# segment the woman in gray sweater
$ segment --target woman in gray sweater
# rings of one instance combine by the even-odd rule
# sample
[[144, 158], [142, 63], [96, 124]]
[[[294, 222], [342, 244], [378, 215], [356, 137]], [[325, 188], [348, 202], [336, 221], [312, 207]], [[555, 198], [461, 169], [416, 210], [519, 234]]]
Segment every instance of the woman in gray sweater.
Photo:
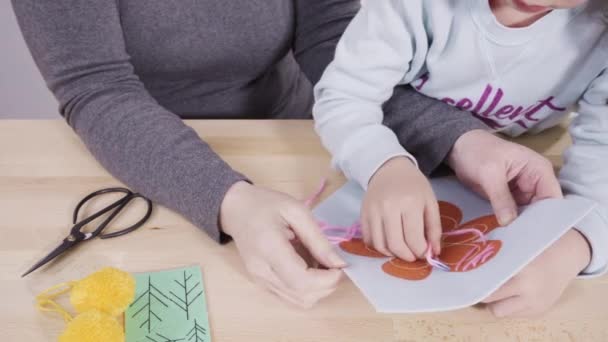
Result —
[[[287, 300], [307, 307], [332, 292], [338, 282], [344, 263], [323, 238], [308, 209], [296, 200], [284, 194], [250, 184], [245, 176], [234, 170], [213, 152], [181, 119], [272, 119], [311, 118], [312, 88], [333, 56], [335, 45], [349, 22], [359, 9], [359, 0], [234, 0], [212, 1], [172, 0], [57, 0], [51, 1], [13, 0], [12, 4], [28, 46], [48, 86], [59, 101], [61, 113], [101, 164], [124, 183], [159, 203], [179, 212], [217, 241], [227, 241], [229, 236], [234, 239], [254, 279]], [[385, 106], [387, 124], [397, 132], [401, 143], [416, 155], [423, 170], [429, 172], [445, 158], [457, 138], [466, 132], [484, 126], [468, 114], [418, 94], [408, 87], [401, 87]], [[295, 235], [326, 269], [309, 268], [288, 241]]]

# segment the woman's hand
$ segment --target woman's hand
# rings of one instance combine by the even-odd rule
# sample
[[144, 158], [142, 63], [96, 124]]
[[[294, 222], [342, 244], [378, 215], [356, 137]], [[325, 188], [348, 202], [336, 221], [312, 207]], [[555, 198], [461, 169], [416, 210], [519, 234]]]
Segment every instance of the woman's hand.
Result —
[[[462, 182], [489, 200], [500, 223], [505, 226], [517, 217], [517, 205], [529, 204], [545, 198], [562, 198], [562, 192], [550, 162], [541, 155], [523, 146], [506, 141], [485, 131], [475, 130], [465, 134], [458, 139], [448, 158], [448, 163]], [[497, 317], [526, 316], [538, 314], [550, 308], [559, 298], [568, 285], [590, 262], [590, 248], [585, 238], [577, 231], [572, 229], [525, 268], [484, 301]]]
[[438, 204], [429, 182], [410, 160], [404, 157], [396, 157], [386, 162], [374, 175], [371, 179], [363, 201], [361, 218], [363, 238], [366, 244], [371, 246], [379, 252], [391, 256], [396, 256], [403, 260], [410, 261], [424, 257], [429, 241], [435, 254], [440, 254], [441, 226]]
[[555, 304], [569, 284], [589, 263], [591, 257], [590, 248], [585, 238], [576, 230], [572, 229], [531, 263], [483, 302], [487, 304], [492, 313], [498, 317], [528, 316], [540, 314]]
[[507, 225], [517, 217], [517, 205], [526, 205], [542, 199], [551, 198], [562, 198], [561, 188], [553, 170], [551, 162], [533, 150], [515, 143], [506, 141], [490, 133], [480, 130], [474, 130], [463, 135], [456, 141], [447, 161], [461, 182], [491, 202], [493, 209], [501, 225]]
[[[310, 211], [305, 205], [285, 194], [255, 186], [245, 182], [238, 182], [229, 189], [221, 206], [220, 218], [223, 231], [233, 238], [248, 271], [256, 282], [286, 300], [302, 307], [310, 307], [333, 292], [337, 286], [342, 274], [341, 268], [345, 267], [346, 263], [336, 252], [320, 230]], [[310, 268], [303, 258], [297, 252], [292, 242], [297, 237], [317, 261], [328, 269]]]

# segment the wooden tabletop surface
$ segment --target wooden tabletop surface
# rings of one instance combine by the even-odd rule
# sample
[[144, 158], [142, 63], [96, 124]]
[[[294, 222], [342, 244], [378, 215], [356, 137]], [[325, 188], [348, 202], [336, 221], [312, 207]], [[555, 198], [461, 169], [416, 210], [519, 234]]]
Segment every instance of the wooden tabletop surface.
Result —
[[[181, 217], [160, 207], [144, 228], [118, 239], [91, 241], [50, 266], [24, 279], [19, 275], [62, 239], [70, 226], [70, 216], [75, 205], [87, 193], [105, 187], [120, 185], [92, 157], [64, 121], [0, 121], [0, 253], [0, 341], [53, 341], [63, 328], [61, 319], [38, 312], [34, 307], [34, 296], [46, 287], [65, 281], [80, 278], [104, 266], [114, 266], [132, 272], [156, 270], [195, 264], [202, 266], [206, 287], [213, 340], [222, 342], [269, 341], [374, 341], [608, 341], [608, 277], [575, 282], [552, 311], [537, 319], [515, 320], [497, 320], [481, 307], [445, 313], [412, 315], [378, 314], [349, 280], [345, 277], [337, 292], [309, 311], [292, 307], [252, 284], [248, 279], [234, 245], [219, 246]], [[250, 176], [256, 183], [286, 192], [298, 198], [304, 198], [313, 191], [322, 177], [331, 175], [331, 191], [343, 184], [343, 178], [328, 168], [329, 159], [307, 121], [190, 121], [190, 125], [232, 166]], [[561, 153], [569, 140], [561, 127], [539, 136], [519, 140], [542, 152], [558, 166]]]

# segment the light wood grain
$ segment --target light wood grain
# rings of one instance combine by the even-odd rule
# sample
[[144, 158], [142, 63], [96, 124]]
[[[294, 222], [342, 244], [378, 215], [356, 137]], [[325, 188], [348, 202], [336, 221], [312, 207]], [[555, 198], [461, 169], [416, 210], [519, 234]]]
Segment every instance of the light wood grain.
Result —
[[[233, 245], [219, 246], [181, 217], [160, 207], [145, 228], [121, 238], [107, 241], [92, 241], [49, 267], [23, 280], [18, 277], [28, 266], [61, 240], [67, 229], [72, 209], [80, 198], [90, 191], [119, 184], [88, 154], [86, 149], [64, 122], [58, 121], [0, 121], [0, 292], [2, 296], [0, 307], [0, 341], [53, 341], [63, 325], [60, 319], [37, 312], [32, 305], [36, 292], [56, 283], [81, 277], [100, 267], [109, 265], [136, 272], [200, 264], [204, 272], [214, 341], [485, 341], [608, 341], [608, 280], [604, 278], [575, 282], [557, 306], [545, 316], [530, 320], [497, 320], [480, 307], [447, 313], [416, 315], [393, 315], [377, 314], [351, 282], [345, 278], [336, 294], [325, 300], [313, 309], [304, 311], [290, 306], [252, 284], [248, 279]], [[231, 165], [248, 175], [257, 183], [303, 198], [314, 190], [322, 176], [331, 175], [331, 191], [341, 185], [344, 178], [329, 169], [329, 157], [320, 145], [309, 121], [198, 121], [189, 122]], [[558, 166], [561, 162], [561, 152], [570, 142], [561, 127], [537, 137], [525, 137], [519, 140], [542, 152]]]

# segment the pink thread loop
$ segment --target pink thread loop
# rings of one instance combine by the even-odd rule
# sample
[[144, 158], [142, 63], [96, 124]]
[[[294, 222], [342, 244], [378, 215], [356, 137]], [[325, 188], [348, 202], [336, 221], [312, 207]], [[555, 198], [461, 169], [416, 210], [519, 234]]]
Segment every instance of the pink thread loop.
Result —
[[474, 257], [465, 264], [463, 264], [474, 250], [475, 249], [470, 250], [466, 257], [463, 258], [457, 266], [456, 270], [459, 270], [464, 272], [470, 270], [474, 268], [479, 264], [484, 262], [490, 257], [494, 255], [496, 251], [494, 246], [490, 244], [486, 244], [482, 250]]
[[[334, 244], [338, 244], [342, 242], [349, 241], [355, 238], [361, 238], [361, 228], [359, 223], [357, 222], [350, 226], [345, 227], [339, 226], [332, 226], [325, 222], [319, 222], [319, 226], [326, 236], [329, 241]], [[336, 234], [330, 234], [332, 233], [338, 233]]]
[[[455, 270], [465, 271], [475, 267], [479, 263], [482, 258], [481, 253], [468, 262], [465, 266], [461, 265], [468, 260], [471, 256], [471, 254], [475, 253], [475, 249], [470, 249], [467, 253], [456, 266]], [[480, 230], [473, 228], [465, 228], [443, 233], [443, 236], [454, 236], [468, 234], [473, 234], [477, 235], [476, 241], [486, 242], [485, 235]], [[435, 258], [430, 254], [430, 246], [427, 252], [427, 262], [433, 266], [445, 271], [445, 270], [449, 271], [451, 269], [446, 264]]]
[[[330, 225], [328, 222], [318, 221], [319, 227], [325, 234], [328, 240], [333, 244], [338, 244], [345, 241], [349, 241], [355, 238], [361, 238], [361, 227], [360, 223], [356, 222], [350, 226], [343, 227], [345, 226]], [[304, 202], [307, 207], [311, 207], [313, 203], [317, 201], [321, 195], [325, 190], [327, 186], [327, 179], [323, 179], [317, 191]]]
[[470, 233], [477, 235], [477, 239], [474, 241], [479, 241], [486, 242], [486, 239], [484, 234], [479, 229], [473, 228], [462, 228], [464, 229], [459, 229], [452, 231], [443, 233], [443, 236], [451, 236], [462, 235]]
[[318, 200], [318, 199], [325, 190], [327, 185], [327, 179], [323, 179], [317, 191], [311, 196], [306, 200], [305, 199], [304, 203], [307, 207], [311, 207], [314, 202]]
[[433, 257], [432, 248], [429, 244], [425, 256], [427, 263], [433, 267], [438, 268], [441, 270], [448, 272], [451, 269], [446, 264], [437, 259]]

